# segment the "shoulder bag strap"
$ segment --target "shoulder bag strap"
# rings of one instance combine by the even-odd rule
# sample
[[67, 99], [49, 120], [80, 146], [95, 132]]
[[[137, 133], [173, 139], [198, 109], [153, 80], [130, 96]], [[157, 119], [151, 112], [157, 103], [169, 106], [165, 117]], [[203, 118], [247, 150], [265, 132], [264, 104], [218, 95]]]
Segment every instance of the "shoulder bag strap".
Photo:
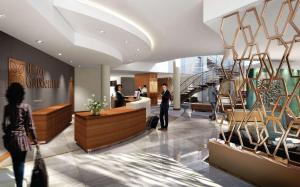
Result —
[[39, 145], [36, 145], [36, 149], [35, 160], [41, 159], [42, 158]]

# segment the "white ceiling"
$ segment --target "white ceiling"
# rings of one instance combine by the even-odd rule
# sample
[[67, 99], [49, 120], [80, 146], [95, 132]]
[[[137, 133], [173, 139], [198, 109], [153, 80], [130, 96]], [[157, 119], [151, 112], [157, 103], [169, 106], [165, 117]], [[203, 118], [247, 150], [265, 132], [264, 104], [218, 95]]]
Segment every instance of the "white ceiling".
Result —
[[[222, 42], [218, 34], [205, 25], [202, 20], [203, 6], [202, 0], [106, 0], [1, 0], [0, 3], [0, 15], [5, 13], [5, 18], [0, 18], [0, 30], [13, 36], [61, 60], [74, 65], [84, 65], [107, 64], [115, 66], [136, 61], [153, 62], [157, 62], [184, 57], [217, 54], [223, 53]], [[43, 44], [37, 44], [35, 40], [44, 40]], [[59, 57], [58, 53], [63, 53]]]
[[202, 0], [90, 0], [116, 11], [132, 20], [147, 30], [153, 37], [155, 46], [153, 51], [145, 61], [164, 61], [177, 58], [195, 56], [217, 54], [222, 53], [223, 49], [222, 42], [218, 34], [214, 32], [207, 26], [203, 22], [203, 4]]

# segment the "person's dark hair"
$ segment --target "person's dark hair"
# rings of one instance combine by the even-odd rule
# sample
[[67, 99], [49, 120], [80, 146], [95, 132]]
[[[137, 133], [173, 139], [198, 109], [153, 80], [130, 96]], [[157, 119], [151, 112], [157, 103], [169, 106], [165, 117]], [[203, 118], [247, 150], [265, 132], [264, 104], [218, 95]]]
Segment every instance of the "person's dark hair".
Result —
[[169, 86], [165, 83], [163, 83], [162, 86]]
[[117, 92], [120, 85], [122, 88], [122, 84], [117, 84], [115, 87], [115, 92]]
[[144, 85], [145, 88], [148, 86]]
[[13, 105], [17, 105], [21, 103], [24, 99], [25, 91], [23, 86], [19, 83], [11, 83], [6, 92], [6, 97], [9, 104]]
[[219, 78], [219, 83], [222, 83], [223, 82], [223, 78]]

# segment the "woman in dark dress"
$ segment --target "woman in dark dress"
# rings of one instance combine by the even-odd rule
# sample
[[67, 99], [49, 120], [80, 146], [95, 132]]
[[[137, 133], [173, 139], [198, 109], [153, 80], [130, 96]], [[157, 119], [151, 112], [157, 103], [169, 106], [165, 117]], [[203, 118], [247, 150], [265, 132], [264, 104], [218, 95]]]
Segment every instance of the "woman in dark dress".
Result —
[[27, 151], [31, 151], [32, 150], [30, 141], [28, 136], [30, 135], [34, 143], [36, 144], [38, 143], [35, 132], [31, 113], [31, 109], [30, 105], [23, 103], [25, 93], [24, 89], [22, 85], [18, 83], [12, 83], [9, 87], [6, 92], [6, 96], [8, 103], [5, 107], [2, 128], [5, 134], [3, 138], [5, 147], [10, 153], [12, 160], [13, 164], [13, 168], [15, 176], [15, 180], [18, 187], [22, 187], [24, 172], [24, 168]]
[[115, 86], [116, 97], [115, 104], [115, 108], [124, 106], [125, 102], [125, 98], [121, 91], [122, 90], [122, 86], [123, 85], [119, 84]]

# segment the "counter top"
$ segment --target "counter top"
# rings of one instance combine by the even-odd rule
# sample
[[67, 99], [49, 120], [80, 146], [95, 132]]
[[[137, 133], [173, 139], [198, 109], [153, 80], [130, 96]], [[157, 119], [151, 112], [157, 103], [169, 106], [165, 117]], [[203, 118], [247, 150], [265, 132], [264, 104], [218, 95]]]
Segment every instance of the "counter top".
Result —
[[140, 99], [139, 100], [127, 103], [126, 104], [126, 108], [129, 109], [138, 109], [145, 108], [146, 110], [146, 115], [147, 117], [150, 116], [151, 112], [151, 99], [147, 97], [140, 97]]
[[71, 121], [72, 121], [72, 116], [73, 112], [72, 105], [68, 104], [60, 104], [58, 105], [52, 106], [38, 110], [34, 111], [32, 114], [36, 130], [37, 136], [38, 139], [40, 143], [47, 143], [59, 134], [67, 127], [69, 126]]
[[36, 110], [31, 113], [34, 115], [47, 115], [54, 112], [62, 109], [68, 106], [70, 106], [70, 104], [61, 104], [53, 106], [52, 106], [45, 108]]
[[140, 100], [142, 99], [137, 99], [133, 96], [125, 96], [125, 102], [135, 102]]
[[124, 107], [120, 107], [118, 108], [108, 109], [101, 112], [100, 115], [91, 115], [91, 112], [78, 112], [77, 111], [76, 116], [86, 119], [95, 119], [103, 117], [112, 116], [121, 114], [128, 113], [136, 111], [135, 109], [131, 109]]

